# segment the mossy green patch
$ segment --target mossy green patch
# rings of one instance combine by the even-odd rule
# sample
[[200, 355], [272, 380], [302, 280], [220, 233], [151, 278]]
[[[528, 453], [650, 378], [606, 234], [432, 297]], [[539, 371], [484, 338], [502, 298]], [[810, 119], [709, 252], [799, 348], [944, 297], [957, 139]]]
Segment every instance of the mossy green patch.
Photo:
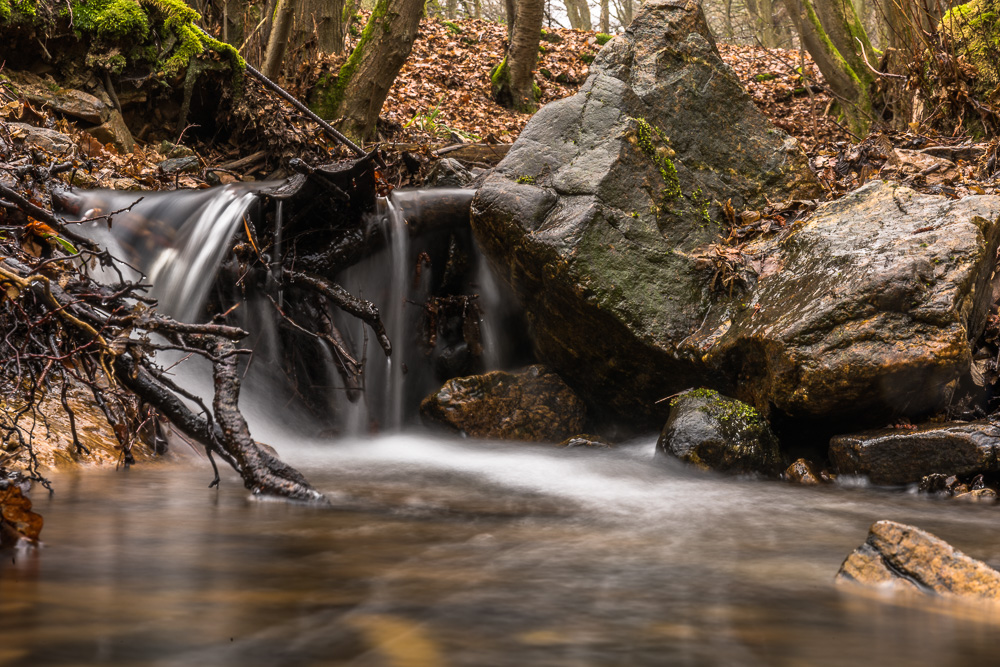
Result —
[[682, 193], [676, 168], [674, 164], [669, 158], [670, 150], [668, 146], [668, 142], [657, 129], [642, 118], [632, 118], [636, 125], [636, 139], [639, 147], [658, 167], [665, 186], [663, 196], [669, 199], [677, 199]]
[[976, 69], [983, 84], [979, 88], [992, 88], [1000, 83], [1000, 0], [971, 0], [973, 1], [952, 8], [942, 18], [941, 27], [949, 35], [958, 52], [964, 54]]
[[28, 21], [36, 16], [36, 7], [35, 0], [0, 0], [0, 23], [20, 23]]
[[613, 39], [613, 35], [605, 33], [596, 33], [595, 38], [597, 43], [602, 46], [612, 39]]

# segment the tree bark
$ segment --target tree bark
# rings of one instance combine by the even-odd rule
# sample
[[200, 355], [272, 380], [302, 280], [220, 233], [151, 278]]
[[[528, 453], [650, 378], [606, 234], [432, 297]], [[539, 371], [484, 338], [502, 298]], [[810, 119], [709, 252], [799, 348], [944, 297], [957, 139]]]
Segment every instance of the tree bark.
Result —
[[609, 0], [601, 0], [600, 5], [600, 32], [607, 34], [610, 32], [610, 17]]
[[589, 5], [587, 0], [564, 0], [564, 2], [571, 28], [581, 30], [592, 30], [592, 25]]
[[279, 0], [273, 19], [273, 23], [268, 43], [262, 72], [270, 79], [276, 80], [280, 74], [298, 0]]
[[355, 140], [365, 140], [373, 137], [379, 112], [398, 73], [411, 51], [423, 12], [423, 0], [378, 0], [358, 43], [335, 78], [320, 81], [310, 96], [311, 108], [323, 118], [330, 119], [340, 118], [340, 130]]
[[843, 111], [853, 131], [863, 137], [874, 117], [872, 109], [871, 92], [874, 76], [861, 55], [863, 50], [870, 64], [874, 57], [874, 52], [851, 2], [839, 0], [783, 0], [802, 42], [816, 63], [831, 90], [839, 99]]
[[491, 71], [492, 93], [493, 99], [506, 108], [524, 112], [534, 112], [537, 108], [536, 88], [533, 77], [535, 68], [544, 14], [544, 0], [516, 0], [516, 19], [510, 45], [503, 61]]
[[514, 27], [517, 15], [517, 7], [516, 0], [504, 0], [505, 14], [506, 18], [507, 40], [509, 44], [512, 39]]

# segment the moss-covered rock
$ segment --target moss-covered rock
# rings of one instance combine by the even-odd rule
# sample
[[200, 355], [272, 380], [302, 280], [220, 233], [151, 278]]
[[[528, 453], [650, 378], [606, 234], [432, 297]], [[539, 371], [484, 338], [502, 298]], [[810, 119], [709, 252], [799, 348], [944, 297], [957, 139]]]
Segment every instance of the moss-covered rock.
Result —
[[964, 55], [979, 73], [981, 90], [987, 92], [1000, 84], [1000, 0], [974, 0], [951, 8], [942, 19], [942, 28], [949, 35], [956, 52]]
[[724, 396], [713, 390], [702, 388], [685, 392], [671, 401], [670, 416], [659, 437], [656, 448], [658, 454], [672, 456], [706, 469], [735, 473], [758, 473], [775, 477], [780, 472], [782, 461], [778, 442], [766, 420], [752, 407], [735, 399]]

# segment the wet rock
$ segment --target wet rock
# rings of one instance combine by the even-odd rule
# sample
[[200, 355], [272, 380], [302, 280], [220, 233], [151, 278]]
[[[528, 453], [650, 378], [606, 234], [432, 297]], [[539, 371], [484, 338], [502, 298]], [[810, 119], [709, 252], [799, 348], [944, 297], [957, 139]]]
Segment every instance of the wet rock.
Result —
[[997, 498], [997, 491], [986, 479], [983, 473], [972, 476], [966, 476], [960, 477], [956, 475], [932, 474], [924, 476], [918, 484], [918, 490], [922, 493], [968, 500], [991, 502]]
[[778, 442], [767, 423], [756, 410], [740, 401], [723, 396], [712, 390], [698, 389], [683, 393], [671, 402], [670, 416], [659, 437], [656, 448], [658, 454], [667, 454], [706, 469], [737, 473], [758, 473], [776, 476], [781, 469], [781, 457]]
[[37, 541], [43, 525], [43, 520], [41, 516], [31, 511], [31, 501], [23, 494], [21, 486], [15, 481], [5, 478], [0, 478], [0, 547], [7, 547], [12, 546], [22, 539]]
[[60, 155], [71, 153], [75, 147], [73, 140], [65, 134], [50, 129], [37, 127], [24, 123], [7, 123], [7, 127], [11, 131], [14, 138], [30, 144], [44, 151]]
[[[935, 474], [947, 476], [999, 471], [998, 456], [1000, 449], [1000, 427], [986, 421], [956, 422], [924, 425], [914, 429], [884, 429], [833, 437], [830, 443], [829, 456], [838, 472], [866, 476], [874, 484], [903, 484], [919, 482], [926, 476]], [[927, 480], [929, 490], [932, 482]]]
[[890, 521], [880, 521], [872, 525], [866, 542], [847, 557], [836, 577], [837, 584], [849, 582], [881, 588], [906, 589], [945, 596], [1000, 600], [1000, 572], [982, 562], [969, 557], [942, 540], [916, 527]]
[[988, 281], [1000, 236], [1000, 196], [969, 197], [958, 201], [920, 194], [901, 186], [875, 182], [838, 201], [820, 205], [811, 218], [778, 237], [771, 236], [729, 252], [734, 261], [727, 269], [716, 246], [722, 226], [717, 202], [731, 201], [736, 210], [759, 208], [764, 201], [809, 196], [816, 188], [799, 148], [764, 119], [719, 58], [697, 5], [676, 0], [647, 1], [626, 33], [605, 45], [579, 93], [540, 109], [472, 202], [472, 227], [485, 254], [520, 299], [533, 332], [537, 357], [558, 371], [604, 418], [661, 422], [666, 407], [658, 400], [691, 386], [714, 386], [763, 409], [772, 405], [793, 418], [850, 416], [870, 420], [901, 414], [915, 415], [940, 406], [949, 398], [949, 383], [969, 371], [969, 339], [983, 329], [989, 298]]
[[516, 373], [497, 371], [449, 380], [438, 392], [424, 399], [419, 410], [426, 419], [443, 424], [474, 437], [514, 440], [558, 442], [582, 430], [585, 416], [585, 405], [556, 373], [540, 365], [533, 365]]
[[785, 471], [783, 475], [786, 480], [795, 483], [806, 485], [817, 485], [830, 482], [829, 476], [822, 471], [818, 471], [813, 463], [803, 458], [799, 458], [790, 465]]
[[462, 163], [457, 160], [449, 158], [445, 158], [437, 162], [428, 174], [426, 181], [426, 185], [430, 187], [463, 187], [469, 184], [475, 177]]
[[190, 172], [196, 171], [200, 168], [201, 162], [197, 156], [190, 156], [188, 157], [174, 158], [163, 161], [158, 164], [158, 168], [162, 173], [167, 174]]
[[85, 130], [103, 144], [113, 144], [120, 153], [126, 154], [134, 152], [135, 142], [131, 133], [120, 113], [116, 110], [111, 113], [108, 121], [97, 127]]
[[188, 147], [165, 140], [163, 140], [159, 147], [159, 152], [169, 158], [174, 158], [195, 156], [196, 154], [194, 150]]
[[47, 107], [58, 113], [76, 118], [94, 124], [101, 124], [106, 122], [112, 114], [113, 109], [93, 95], [79, 90], [65, 89], [49, 90], [39, 85], [22, 85], [19, 90], [31, 103]]
[[560, 447], [569, 448], [576, 448], [581, 447], [603, 449], [610, 449], [614, 447], [612, 443], [599, 436], [587, 434], [580, 434], [566, 439], [559, 444]]

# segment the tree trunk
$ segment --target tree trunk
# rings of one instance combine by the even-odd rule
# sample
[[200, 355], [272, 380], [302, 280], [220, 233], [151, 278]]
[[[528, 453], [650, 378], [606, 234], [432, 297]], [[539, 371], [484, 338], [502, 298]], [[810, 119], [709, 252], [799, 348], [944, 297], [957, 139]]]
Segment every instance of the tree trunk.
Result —
[[267, 46], [264, 64], [262, 70], [263, 74], [270, 79], [276, 80], [280, 74], [289, 37], [293, 23], [297, 0], [279, 0], [273, 20], [273, 24]]
[[564, 0], [565, 7], [571, 28], [581, 30], [592, 30], [592, 25], [589, 5], [587, 0]]
[[447, 0], [445, 14], [446, 12], [446, 18], [453, 21], [457, 19], [458, 7], [458, 0]]
[[851, 3], [843, 0], [783, 0], [803, 44], [813, 58], [830, 88], [837, 97], [853, 131], [860, 136], [865, 135], [873, 117], [872, 105], [870, 97], [874, 76], [861, 55], [863, 49], [869, 63], [874, 59], [874, 51]]
[[351, 138], [360, 141], [373, 137], [379, 112], [398, 73], [408, 57], [417, 34], [424, 4], [422, 0], [378, 0], [357, 45], [335, 78], [321, 79], [310, 96], [310, 107], [322, 117], [329, 120], [340, 118], [340, 130]]
[[517, 0], [514, 30], [507, 53], [501, 63], [491, 71], [492, 98], [506, 108], [529, 113], [537, 110], [535, 86], [533, 77], [535, 68], [544, 14], [544, 0]]
[[600, 5], [600, 32], [607, 34], [610, 32], [610, 21], [609, 0], [601, 0]]
[[516, 20], [517, 12], [517, 7], [516, 0], [504, 0], [507, 31], [507, 36], [508, 46], [512, 39], [513, 31]]

